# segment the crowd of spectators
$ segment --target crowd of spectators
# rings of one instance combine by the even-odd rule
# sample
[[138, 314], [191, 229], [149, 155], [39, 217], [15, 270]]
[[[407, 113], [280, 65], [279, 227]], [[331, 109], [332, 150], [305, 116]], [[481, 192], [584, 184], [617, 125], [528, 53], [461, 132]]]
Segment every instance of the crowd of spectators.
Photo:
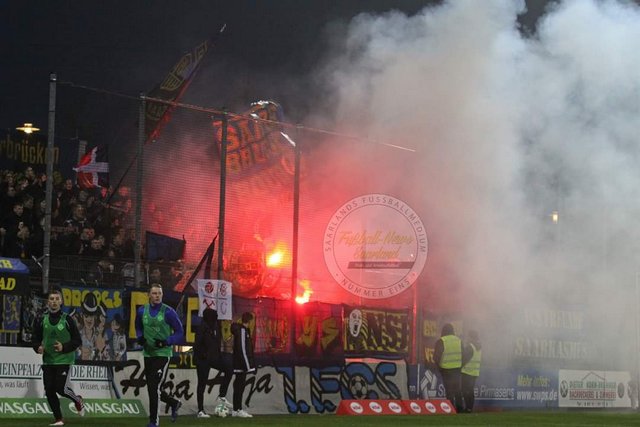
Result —
[[[135, 237], [130, 189], [126, 186], [119, 186], [114, 193], [113, 188], [81, 189], [71, 179], [61, 180], [53, 185], [50, 251], [51, 257], [51, 275], [62, 274], [61, 279], [78, 280], [101, 284], [122, 282], [123, 270], [129, 278], [134, 274], [131, 270], [134, 257]], [[38, 263], [43, 255], [44, 227], [46, 203], [45, 194], [47, 176], [42, 173], [36, 173], [31, 166], [22, 171], [0, 170], [0, 255]], [[158, 274], [158, 266], [145, 269]], [[173, 275], [170, 267], [162, 274]]]

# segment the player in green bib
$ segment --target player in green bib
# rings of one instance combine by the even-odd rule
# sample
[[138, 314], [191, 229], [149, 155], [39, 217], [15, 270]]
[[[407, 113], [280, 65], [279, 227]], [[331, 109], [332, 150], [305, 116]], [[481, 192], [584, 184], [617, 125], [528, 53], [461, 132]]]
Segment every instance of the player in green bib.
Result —
[[169, 362], [173, 353], [172, 346], [181, 343], [184, 337], [183, 327], [174, 309], [167, 305], [162, 303], [163, 291], [161, 284], [153, 283], [149, 291], [149, 303], [141, 307], [137, 311], [135, 322], [137, 337], [137, 341], [143, 348], [145, 375], [149, 399], [149, 408], [150, 422], [147, 427], [155, 427], [159, 426], [158, 406], [159, 400], [170, 406], [172, 422], [176, 420], [179, 408], [182, 404], [179, 400], [169, 395], [164, 389], [164, 384], [168, 371]]
[[33, 346], [35, 351], [43, 356], [43, 381], [46, 397], [54, 416], [55, 420], [50, 426], [64, 426], [60, 402], [58, 394], [68, 398], [74, 402], [76, 410], [80, 416], [84, 416], [84, 404], [81, 396], [75, 394], [70, 385], [70, 367], [75, 361], [75, 352], [81, 343], [81, 338], [75, 321], [61, 310], [62, 302], [62, 292], [58, 289], [54, 289], [49, 292], [47, 303], [48, 311], [44, 315], [39, 325], [34, 331]]

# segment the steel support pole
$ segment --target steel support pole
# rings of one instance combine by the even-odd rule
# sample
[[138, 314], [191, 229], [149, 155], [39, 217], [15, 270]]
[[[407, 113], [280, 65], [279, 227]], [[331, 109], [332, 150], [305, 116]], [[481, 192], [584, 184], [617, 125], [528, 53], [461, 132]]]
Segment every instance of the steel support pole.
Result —
[[55, 134], [56, 93], [57, 85], [57, 77], [55, 73], [51, 73], [49, 77], [49, 98], [48, 121], [48, 132], [46, 156], [46, 172], [47, 178], [45, 190], [45, 205], [44, 231], [43, 252], [42, 275], [42, 287], [45, 294], [49, 291], [50, 266], [51, 230], [53, 183], [54, 146]]
[[135, 234], [134, 257], [134, 287], [140, 287], [143, 280], [142, 273], [142, 219], [143, 181], [144, 151], [145, 138], [146, 134], [145, 130], [146, 126], [146, 99], [144, 93], [141, 93], [140, 96], [137, 145], [136, 172], [136, 197], [135, 220]]
[[219, 201], [219, 214], [218, 223], [219, 221], [218, 244], [217, 273], [217, 279], [219, 280], [223, 279], [223, 255], [224, 243], [226, 195], [226, 178], [227, 156], [227, 143], [228, 117], [226, 112], [223, 112], [221, 119], [222, 123], [221, 148], [220, 161], [220, 178]]

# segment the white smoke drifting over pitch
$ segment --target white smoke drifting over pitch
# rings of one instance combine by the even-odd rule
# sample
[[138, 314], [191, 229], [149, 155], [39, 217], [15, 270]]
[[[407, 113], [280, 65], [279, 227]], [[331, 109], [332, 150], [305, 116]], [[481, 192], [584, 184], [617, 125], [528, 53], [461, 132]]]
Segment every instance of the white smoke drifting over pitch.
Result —
[[[640, 9], [633, 2], [582, 0], [555, 3], [538, 22], [536, 33], [526, 36], [518, 29], [517, 16], [524, 11], [524, 2], [455, 0], [408, 17], [400, 12], [381, 15], [360, 15], [349, 24], [346, 35], [340, 39], [342, 51], [325, 69], [339, 130], [416, 149], [421, 165], [408, 172], [404, 185], [415, 189], [418, 210], [430, 232], [430, 251], [438, 261], [427, 261], [427, 282], [421, 292], [422, 304], [452, 299], [489, 341], [498, 345], [511, 329], [526, 328], [525, 313], [543, 313], [547, 310], [584, 313], [584, 325], [576, 332], [594, 345], [588, 356], [600, 366], [634, 368], [636, 298], [635, 275], [640, 270], [638, 221], [640, 214]], [[550, 218], [554, 210], [560, 215], [557, 225]], [[526, 331], [518, 330], [512, 333], [526, 337]], [[616, 348], [623, 341], [628, 348]]]

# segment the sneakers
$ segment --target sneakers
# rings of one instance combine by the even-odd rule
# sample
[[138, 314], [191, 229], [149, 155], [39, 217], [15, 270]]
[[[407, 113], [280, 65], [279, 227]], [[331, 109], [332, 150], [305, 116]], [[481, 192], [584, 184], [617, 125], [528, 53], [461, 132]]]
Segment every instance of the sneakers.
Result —
[[248, 418], [253, 417], [252, 415], [242, 409], [237, 411], [232, 411], [232, 417]]
[[75, 408], [77, 412], [78, 415], [82, 417], [85, 415], [85, 409], [83, 400], [82, 396], [78, 396], [79, 400], [78, 402], [75, 402]]
[[230, 409], [234, 408], [233, 407], [233, 405], [223, 396], [218, 396], [217, 399], [216, 404], [218, 405], [222, 404], [226, 406]]
[[210, 418], [210, 415], [203, 411], [199, 411], [197, 414], [197, 418]]
[[178, 411], [182, 405], [182, 402], [178, 400], [177, 399], [175, 403], [171, 405], [171, 421], [174, 422], [177, 420], [178, 415]]
[[62, 419], [58, 419], [60, 420], [57, 420], [53, 423], [49, 424], [49, 426], [63, 426], [65, 425], [63, 420]]

